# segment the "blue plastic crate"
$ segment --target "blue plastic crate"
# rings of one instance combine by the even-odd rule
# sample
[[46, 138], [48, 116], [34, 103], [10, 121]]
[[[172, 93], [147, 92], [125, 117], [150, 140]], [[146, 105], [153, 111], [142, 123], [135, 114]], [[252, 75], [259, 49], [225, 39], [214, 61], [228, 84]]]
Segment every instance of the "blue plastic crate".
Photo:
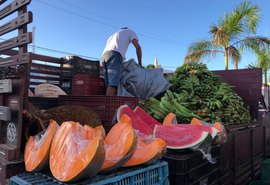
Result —
[[[169, 185], [168, 176], [169, 175], [168, 168], [168, 163], [164, 161], [159, 161], [155, 163], [150, 165], [142, 165], [137, 167], [131, 168], [124, 168], [119, 170], [118, 172], [107, 175], [98, 175], [91, 179], [81, 182], [77, 182], [76, 185]], [[49, 174], [40, 173], [24, 173], [16, 175], [10, 178], [10, 185], [63, 185], [66, 184], [56, 180]]]

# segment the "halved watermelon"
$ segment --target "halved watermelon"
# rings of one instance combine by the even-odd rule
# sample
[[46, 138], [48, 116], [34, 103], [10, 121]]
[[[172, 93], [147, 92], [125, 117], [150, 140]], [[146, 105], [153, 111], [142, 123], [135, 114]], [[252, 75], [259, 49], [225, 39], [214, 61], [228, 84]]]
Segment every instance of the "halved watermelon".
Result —
[[209, 135], [209, 133], [205, 131], [203, 131], [199, 129], [189, 129], [181, 127], [177, 126], [179, 125], [173, 124], [175, 125], [156, 125], [153, 133], [155, 137], [163, 139], [167, 144], [167, 148], [174, 149], [182, 149], [189, 148], [200, 145]]
[[141, 107], [137, 106], [134, 110], [135, 114], [141, 118], [150, 128], [151, 126], [152, 131], [154, 129], [155, 125], [161, 125], [161, 123], [159, 122], [149, 114], [142, 109]]
[[190, 130], [198, 129], [199, 130], [209, 132], [211, 134], [212, 138], [215, 138], [217, 136], [218, 130], [215, 128], [211, 126], [205, 125], [201, 125], [185, 124], [177, 124], [176, 127], [177, 127]]
[[134, 112], [133, 111], [128, 105], [122, 105], [118, 108], [117, 113], [117, 120], [120, 120], [123, 115], [125, 114], [129, 116], [131, 118], [132, 122], [132, 127], [142, 133], [146, 135], [152, 135], [153, 129], [149, 126]]

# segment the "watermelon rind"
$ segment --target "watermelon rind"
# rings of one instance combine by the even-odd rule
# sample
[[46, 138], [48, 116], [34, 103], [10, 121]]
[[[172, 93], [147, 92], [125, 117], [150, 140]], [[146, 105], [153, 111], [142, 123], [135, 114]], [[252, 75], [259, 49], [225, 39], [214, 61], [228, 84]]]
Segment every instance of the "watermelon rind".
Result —
[[181, 149], [190, 148], [197, 145], [202, 143], [207, 137], [208, 135], [209, 137], [209, 133], [204, 131], [202, 131], [202, 135], [201, 135], [200, 139], [199, 139], [188, 145], [176, 146], [171, 146], [167, 145], [167, 148], [174, 149]]
[[213, 140], [212, 135], [208, 133], [208, 135], [203, 141], [192, 147], [192, 149], [198, 149], [202, 148], [207, 147], [211, 144]]
[[217, 135], [219, 131], [214, 127], [211, 127], [212, 131], [211, 135], [212, 137], [213, 140]]
[[[163, 139], [166, 143], [167, 141], [167, 148], [172, 149], [184, 149], [193, 147], [201, 145], [202, 142], [210, 135], [209, 132], [196, 130], [196, 132], [200, 134], [197, 139], [187, 144], [183, 144], [181, 145], [180, 143], [173, 145], [170, 143], [176, 142], [178, 137], [179, 137], [183, 140], [181, 137], [190, 136], [188, 135], [192, 134], [192, 130], [190, 130], [190, 133], [186, 132], [188, 130], [185, 130], [185, 133], [179, 131], [177, 136], [176, 134], [173, 138], [171, 131], [170, 133], [165, 131], [166, 126], [157, 126], [159, 125], [155, 126], [153, 133], [155, 137]], [[167, 138], [172, 139], [170, 142]], [[158, 134], [158, 129], [160, 129], [160, 131]], [[170, 129], [174, 129], [173, 127]], [[173, 140], [175, 141], [172, 141]]]

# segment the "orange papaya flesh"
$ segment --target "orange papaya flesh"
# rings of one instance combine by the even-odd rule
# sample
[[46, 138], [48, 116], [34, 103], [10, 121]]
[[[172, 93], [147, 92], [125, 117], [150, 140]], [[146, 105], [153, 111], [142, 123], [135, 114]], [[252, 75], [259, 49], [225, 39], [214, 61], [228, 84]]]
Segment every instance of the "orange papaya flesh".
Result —
[[133, 128], [131, 120], [128, 116], [124, 114], [121, 118], [119, 122], [113, 126], [107, 135], [105, 139], [105, 152], [106, 150], [105, 160], [102, 167], [102, 168], [101, 172], [106, 173], [114, 171], [123, 165], [126, 161], [130, 159], [132, 155], [135, 150], [137, 142], [137, 137]]
[[94, 128], [92, 128], [92, 127], [88, 125], [84, 125], [85, 133], [84, 131], [85, 136], [83, 136], [89, 139], [99, 136], [101, 136], [104, 140], [106, 135], [104, 127], [101, 125]]
[[40, 133], [34, 136], [30, 136], [26, 144], [24, 154], [24, 158], [26, 171], [31, 172], [36, 172], [46, 170], [49, 166], [49, 159], [50, 147], [54, 136], [59, 126], [54, 120], [50, 120], [49, 127], [48, 125], [47, 129]]
[[196, 125], [203, 125], [202, 121], [200, 121], [200, 120], [196, 118], [192, 118], [191, 123], [191, 124]]
[[138, 139], [137, 146], [135, 151], [131, 158], [122, 166], [126, 167], [134, 166], [138, 165], [150, 163], [154, 162], [162, 157], [166, 150], [166, 142], [159, 138], [155, 138], [153, 141], [147, 144], [145, 143], [140, 139]]
[[58, 180], [63, 182], [67, 182], [76, 181], [82, 179], [86, 177], [88, 178], [96, 175], [100, 170], [105, 158], [104, 142], [102, 136], [93, 136], [95, 129], [88, 129], [77, 122], [69, 121], [63, 123], [59, 128], [56, 134], [51, 146], [50, 161], [50, 168], [53, 176]]
[[167, 114], [168, 115], [164, 118], [163, 122], [163, 125], [168, 125], [177, 124], [177, 119], [175, 114], [174, 113], [171, 113]]
[[222, 131], [222, 127], [224, 127], [220, 124], [222, 123], [216, 122], [215, 122], [213, 126], [214, 126], [214, 129], [215, 127], [218, 131]]

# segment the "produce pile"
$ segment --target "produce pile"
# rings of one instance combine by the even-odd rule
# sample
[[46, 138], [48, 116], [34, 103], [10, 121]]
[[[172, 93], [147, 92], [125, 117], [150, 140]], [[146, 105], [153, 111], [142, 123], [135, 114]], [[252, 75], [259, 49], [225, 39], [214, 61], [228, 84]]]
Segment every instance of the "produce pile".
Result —
[[187, 124], [177, 124], [176, 115], [170, 112], [161, 123], [154, 118], [138, 106], [133, 110], [127, 105], [121, 105], [117, 111], [117, 117], [118, 121], [111, 129], [106, 136], [106, 134], [102, 125], [92, 127], [88, 124], [81, 125], [78, 121], [65, 121], [59, 125], [55, 120], [51, 119], [48, 127], [43, 131], [29, 138], [26, 144], [24, 156], [26, 171], [31, 172], [37, 172], [44, 171], [49, 169], [54, 178], [63, 182], [77, 182], [84, 179], [88, 179], [98, 174], [106, 174], [117, 171], [119, 168], [123, 168], [152, 163], [162, 158], [168, 149], [174, 150], [191, 149], [193, 150], [207, 148], [212, 145], [210, 144], [223, 142], [227, 139], [222, 135], [221, 124], [217, 123], [213, 125], [207, 124], [196, 118], [193, 118], [191, 123]]
[[160, 121], [164, 119], [168, 113], [174, 113], [177, 117], [178, 123], [190, 123], [191, 119], [194, 117], [206, 122], [213, 123], [217, 121], [221, 122], [225, 125], [231, 125], [236, 124], [249, 123], [251, 119], [248, 109], [244, 107], [244, 103], [239, 95], [236, 94], [232, 86], [222, 81], [221, 77], [213, 74], [212, 72], [208, 70], [205, 64], [194, 62], [186, 63], [176, 69], [175, 75], [168, 77], [168, 81], [172, 84], [172, 87], [164, 93], [164, 95], [158, 98], [149, 98], [140, 104], [145, 110], [155, 118]]
[[98, 174], [106, 174], [116, 171], [121, 167], [129, 167], [144, 164], [152, 163], [160, 159], [166, 151], [166, 142], [159, 138], [147, 137], [141, 137], [140, 132], [134, 130], [131, 118], [128, 115], [124, 114], [112, 128], [107, 135], [102, 125], [93, 128], [88, 124], [82, 125], [78, 122], [72, 121], [66, 121], [59, 125], [56, 121], [51, 119], [48, 127], [43, 131], [29, 138], [26, 144], [24, 156], [26, 171], [31, 172], [39, 172], [49, 169], [54, 177], [58, 180], [64, 182], [72, 182], [90, 178]]
[[191, 122], [184, 124], [177, 124], [178, 122], [174, 113], [169, 113], [162, 122], [158, 121], [140, 107], [138, 106], [133, 110], [127, 105], [123, 105], [118, 108], [117, 115], [118, 120], [122, 115], [128, 115], [131, 119], [133, 128], [139, 132], [139, 136], [146, 139], [150, 137], [151, 138], [160, 138], [166, 142], [168, 149], [173, 150], [193, 150], [200, 151], [209, 162], [214, 163], [216, 159], [212, 159], [210, 151], [212, 144], [219, 144], [223, 143], [227, 141], [227, 136], [226, 131], [224, 127], [221, 123], [217, 122], [210, 124], [196, 118], [192, 118]]

